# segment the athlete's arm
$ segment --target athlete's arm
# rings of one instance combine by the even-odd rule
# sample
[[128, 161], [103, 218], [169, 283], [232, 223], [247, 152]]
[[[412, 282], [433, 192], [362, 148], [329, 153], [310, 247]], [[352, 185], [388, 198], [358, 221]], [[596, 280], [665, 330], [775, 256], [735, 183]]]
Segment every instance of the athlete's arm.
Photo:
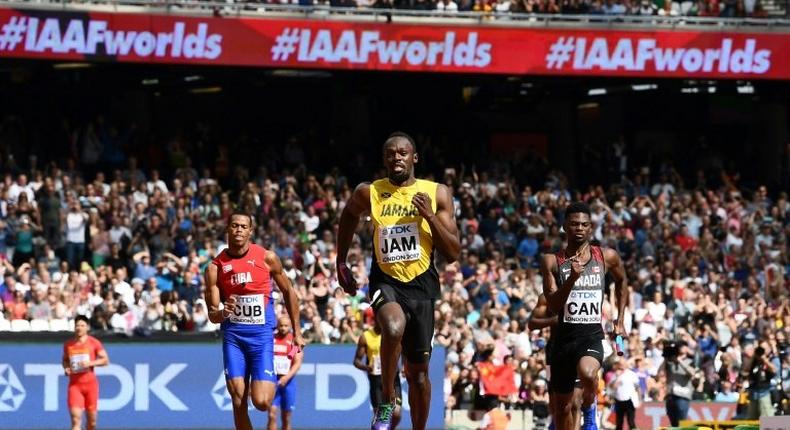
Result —
[[618, 318], [615, 327], [615, 334], [624, 335], [625, 331], [624, 326], [625, 310], [628, 300], [628, 294], [627, 281], [623, 264], [619, 255], [616, 251], [607, 248], [603, 250], [605, 262], [607, 270], [614, 278], [615, 286], [615, 293], [617, 298]]
[[538, 297], [538, 302], [533, 310], [528, 321], [528, 330], [538, 330], [546, 327], [550, 327], [556, 325], [558, 321], [557, 315], [550, 315], [548, 307], [548, 303], [544, 295], [542, 294]]
[[370, 183], [362, 183], [357, 186], [352, 195], [347, 202], [341, 214], [337, 238], [337, 255], [336, 263], [338, 280], [341, 285], [348, 294], [356, 294], [357, 285], [346, 263], [347, 254], [353, 239], [354, 234], [358, 225], [360, 216], [364, 213], [370, 211]]
[[283, 271], [282, 263], [277, 255], [272, 251], [266, 251], [265, 261], [269, 268], [270, 273], [272, 277], [283, 296], [285, 306], [291, 320], [294, 337], [294, 342], [300, 349], [304, 347], [305, 343], [301, 332], [299, 302], [299, 298], [289, 279]]
[[205, 300], [208, 306], [208, 316], [210, 321], [215, 324], [222, 323], [225, 318], [225, 310], [220, 310], [220, 290], [217, 284], [217, 266], [213, 263], [209, 263], [204, 274], [206, 288], [205, 293]]
[[292, 361], [289, 371], [286, 375], [280, 377], [280, 382], [284, 385], [288, 383], [298, 372], [302, 364], [304, 356], [304, 351], [300, 348], [295, 355]]
[[88, 363], [90, 367], [102, 366], [105, 366], [109, 364], [109, 358], [105, 348], [104, 350], [103, 345], [99, 345], [99, 349], [96, 353], [96, 359]]
[[62, 366], [64, 369], [66, 375], [70, 375], [72, 372], [69, 357], [68, 355], [66, 346], [64, 344], [62, 359]]
[[[581, 273], [581, 266], [577, 272], [575, 267], [572, 269], [568, 278], [562, 286], [558, 287], [554, 276], [554, 273], [558, 270], [556, 256], [548, 254], [543, 256], [541, 263], [541, 274], [543, 278], [543, 293], [547, 300], [549, 310], [556, 314], [560, 313], [569, 296], [573, 286]], [[578, 264], [573, 265], [578, 267]]]
[[453, 202], [451, 194], [447, 186], [443, 184], [438, 184], [436, 192], [436, 204], [437, 208], [435, 214], [432, 209], [430, 198], [426, 193], [417, 193], [411, 201], [417, 208], [420, 213], [428, 222], [430, 226], [432, 235], [436, 247], [449, 264], [457, 260], [460, 253], [461, 247], [460, 240], [455, 219]]
[[356, 368], [369, 373], [371, 369], [366, 363], [362, 360], [365, 355], [366, 347], [367, 349], [366, 340], [364, 334], [359, 337], [356, 350], [353, 364]]

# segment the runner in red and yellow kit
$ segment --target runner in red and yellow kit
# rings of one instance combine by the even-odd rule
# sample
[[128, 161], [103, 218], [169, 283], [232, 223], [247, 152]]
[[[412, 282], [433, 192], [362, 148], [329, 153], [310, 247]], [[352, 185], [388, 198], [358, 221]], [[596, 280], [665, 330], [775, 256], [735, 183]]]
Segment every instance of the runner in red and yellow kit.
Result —
[[89, 319], [83, 315], [78, 315], [75, 319], [75, 336], [64, 343], [62, 363], [65, 373], [69, 376], [68, 397], [68, 405], [71, 416], [71, 430], [80, 430], [83, 411], [87, 412], [87, 430], [94, 430], [96, 426], [98, 413], [97, 409], [99, 388], [97, 378], [94, 371], [94, 367], [108, 365], [109, 361], [107, 353], [99, 340], [88, 335], [89, 327]]

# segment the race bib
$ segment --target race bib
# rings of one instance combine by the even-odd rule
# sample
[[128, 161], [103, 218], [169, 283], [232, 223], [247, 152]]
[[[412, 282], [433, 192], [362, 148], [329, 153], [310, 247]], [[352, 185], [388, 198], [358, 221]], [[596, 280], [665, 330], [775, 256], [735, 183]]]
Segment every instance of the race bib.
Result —
[[381, 375], [381, 369], [382, 371], [381, 362], [381, 355], [377, 355], [373, 357], [372, 368], [373, 368], [372, 373], [374, 375]]
[[90, 360], [90, 353], [80, 353], [78, 354], [72, 354], [70, 357], [70, 366], [73, 373], [82, 373], [88, 371], [90, 367], [83, 367], [82, 363]]
[[566, 302], [564, 310], [564, 322], [572, 324], [591, 324], [596, 323], [600, 324], [602, 320], [602, 310], [603, 290], [572, 290]]
[[230, 321], [237, 324], [260, 325], [265, 325], [265, 296], [262, 294], [255, 294], [253, 295], [237, 295], [235, 310], [230, 316]]
[[381, 226], [378, 231], [380, 263], [394, 263], [398, 262], [419, 260], [421, 255], [420, 237], [418, 223], [410, 223], [388, 226]]
[[278, 375], [286, 375], [290, 370], [291, 366], [291, 362], [287, 356], [281, 355], [274, 355], [274, 363], [275, 373]]

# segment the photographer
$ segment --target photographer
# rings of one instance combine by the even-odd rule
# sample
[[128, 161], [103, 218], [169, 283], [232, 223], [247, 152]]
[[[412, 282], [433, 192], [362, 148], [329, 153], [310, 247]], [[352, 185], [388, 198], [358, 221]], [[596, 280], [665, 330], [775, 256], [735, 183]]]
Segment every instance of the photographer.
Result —
[[692, 380], [697, 375], [698, 371], [693, 368], [693, 364], [688, 352], [688, 347], [675, 342], [665, 342], [664, 347], [663, 355], [665, 359], [658, 373], [665, 372], [668, 386], [666, 404], [667, 414], [673, 427], [679, 426], [679, 421], [686, 419], [694, 390]]
[[777, 375], [778, 369], [778, 360], [771, 352], [771, 348], [768, 342], [763, 342], [755, 348], [751, 345], [745, 348], [744, 353], [746, 357], [742, 373], [743, 378], [748, 378], [749, 384], [748, 390], [749, 398], [748, 419], [758, 419], [763, 416], [774, 416], [775, 412], [771, 397], [772, 379]]

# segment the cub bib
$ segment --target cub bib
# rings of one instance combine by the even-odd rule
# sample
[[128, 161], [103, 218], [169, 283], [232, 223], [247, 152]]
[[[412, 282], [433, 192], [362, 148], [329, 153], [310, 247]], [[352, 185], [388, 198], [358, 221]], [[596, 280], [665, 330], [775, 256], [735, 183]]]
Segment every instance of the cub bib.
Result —
[[266, 323], [265, 314], [265, 296], [262, 294], [254, 294], [252, 295], [236, 295], [236, 306], [234, 312], [230, 315], [229, 320], [233, 323], [251, 325], [263, 325]]

